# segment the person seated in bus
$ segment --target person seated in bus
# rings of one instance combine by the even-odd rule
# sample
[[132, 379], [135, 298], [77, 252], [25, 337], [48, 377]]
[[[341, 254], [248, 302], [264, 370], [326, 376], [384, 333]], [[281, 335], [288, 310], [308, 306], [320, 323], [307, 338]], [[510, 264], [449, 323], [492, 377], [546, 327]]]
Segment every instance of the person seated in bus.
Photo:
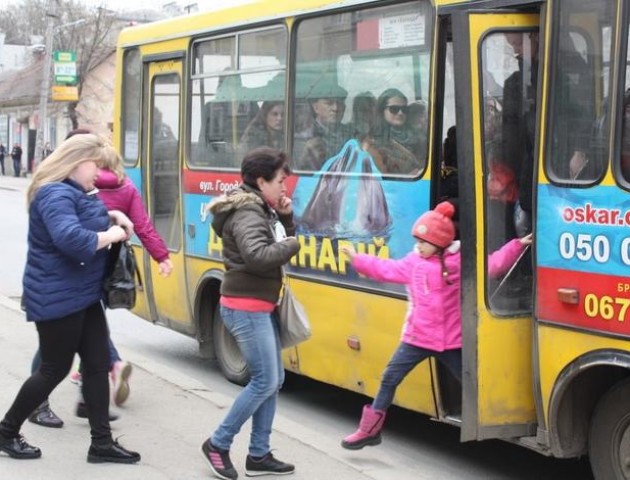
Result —
[[235, 166], [238, 159], [235, 151], [242, 134], [246, 127], [256, 115], [259, 108], [256, 101], [240, 101], [242, 90], [240, 75], [224, 75], [219, 78], [215, 98], [206, 103], [203, 109], [199, 140], [200, 158], [204, 159], [214, 166]]
[[591, 180], [597, 178], [603, 171], [603, 164], [594, 160], [590, 152], [592, 132], [592, 127], [596, 122], [594, 92], [593, 66], [588, 63], [588, 52], [579, 50], [570, 34], [566, 33], [559, 41], [562, 55], [556, 67], [560, 78], [556, 85], [557, 89], [554, 93], [556, 98], [554, 104], [556, 109], [555, 116], [556, 120], [554, 144], [555, 150], [552, 161], [555, 160], [554, 171], [560, 178], [570, 180]]
[[354, 97], [352, 108], [352, 117], [350, 125], [354, 131], [353, 133], [356, 138], [361, 139], [373, 131], [374, 126], [376, 107], [376, 98], [370, 91], [360, 93]]
[[427, 103], [423, 101], [415, 101], [408, 104], [407, 123], [410, 129], [418, 136], [419, 150], [415, 154], [422, 164], [427, 155], [428, 139], [428, 116]]
[[453, 199], [458, 197], [458, 174], [456, 134], [456, 127], [452, 126], [447, 130], [447, 134], [443, 144], [443, 150], [442, 163], [440, 171], [439, 192], [439, 200], [444, 200]]
[[417, 156], [423, 149], [421, 138], [426, 138], [426, 132], [415, 131], [407, 122], [408, 104], [407, 98], [399, 89], [391, 88], [384, 91], [377, 100], [377, 114], [373, 131], [371, 136], [373, 140], [372, 148], [368, 149], [382, 173], [395, 174], [409, 174], [420, 169], [420, 163]]
[[[384, 259], [368, 254], [358, 254], [352, 246], [341, 247], [341, 251], [351, 259], [352, 265], [357, 272], [378, 281], [405, 284], [409, 293], [410, 307], [407, 311], [401, 342], [389, 362], [383, 375], [377, 395], [371, 405], [364, 406], [358, 430], [342, 440], [343, 448], [354, 450], [381, 443], [381, 432], [388, 408], [392, 402], [397, 388], [407, 374], [417, 365], [429, 357], [434, 357], [452, 373], [461, 384], [462, 373], [460, 283], [461, 260], [459, 242], [454, 240], [456, 231], [452, 219], [456, 209], [450, 202], [441, 202], [432, 210], [421, 215], [410, 232], [417, 242], [414, 250], [401, 259]], [[489, 257], [488, 268], [490, 276], [499, 276], [508, 270], [532, 239], [531, 235], [521, 239], [513, 239]]]
[[350, 127], [341, 123], [346, 107], [347, 91], [332, 80], [327, 77], [321, 77], [309, 91], [308, 100], [311, 111], [312, 120], [306, 129], [296, 134], [294, 151], [296, 160], [296, 169], [318, 171], [326, 161], [340, 151], [345, 142], [352, 137]]
[[[513, 172], [516, 186], [518, 190], [512, 214], [514, 224], [517, 235], [522, 236], [531, 231], [534, 154], [538, 67], [539, 63], [539, 32], [511, 32], [505, 34], [506, 42], [511, 46], [519, 68], [507, 78], [504, 84], [502, 118], [502, 158], [509, 163], [509, 168]], [[528, 42], [529, 48], [525, 48]]]
[[240, 141], [240, 150], [244, 154], [255, 148], [263, 146], [268, 146], [277, 149], [284, 149], [284, 124], [283, 120], [284, 114], [284, 103], [279, 101], [265, 101], [256, 115], [246, 128]]

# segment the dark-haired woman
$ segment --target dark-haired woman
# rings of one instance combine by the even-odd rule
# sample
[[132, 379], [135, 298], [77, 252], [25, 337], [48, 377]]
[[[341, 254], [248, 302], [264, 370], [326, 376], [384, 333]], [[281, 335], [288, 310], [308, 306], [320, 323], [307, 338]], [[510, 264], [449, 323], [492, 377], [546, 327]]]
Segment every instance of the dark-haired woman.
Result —
[[247, 364], [251, 379], [236, 399], [222, 423], [202, 445], [202, 450], [214, 474], [221, 479], [236, 479], [238, 475], [230, 460], [229, 450], [235, 436], [248, 419], [252, 417], [252, 430], [246, 466], [248, 476], [291, 473], [296, 469], [293, 465], [276, 460], [271, 453], [270, 439], [278, 392], [284, 380], [284, 375], [276, 324], [272, 316], [282, 285], [283, 267], [300, 249], [295, 236], [291, 199], [286, 196], [285, 180], [290, 173], [287, 155], [276, 149], [262, 147], [250, 151], [244, 158], [241, 166], [242, 186], [214, 200], [208, 207], [213, 216], [212, 227], [222, 239], [225, 273], [221, 288], [220, 308], [223, 322], [237, 342]]
[[255, 148], [265, 146], [279, 149], [283, 148], [284, 142], [284, 134], [283, 130], [284, 126], [283, 120], [284, 116], [284, 106], [283, 102], [275, 101], [265, 101], [256, 115], [246, 128], [241, 139], [240, 148], [244, 154]]
[[398, 89], [392, 88], [384, 91], [378, 98], [376, 108], [377, 113], [374, 131], [372, 136], [376, 150], [369, 149], [379, 167], [383, 173], [396, 174], [411, 174], [418, 170], [420, 166], [418, 158], [422, 153], [422, 138], [425, 134], [410, 127], [407, 120], [408, 108], [408, 102], [406, 96]]

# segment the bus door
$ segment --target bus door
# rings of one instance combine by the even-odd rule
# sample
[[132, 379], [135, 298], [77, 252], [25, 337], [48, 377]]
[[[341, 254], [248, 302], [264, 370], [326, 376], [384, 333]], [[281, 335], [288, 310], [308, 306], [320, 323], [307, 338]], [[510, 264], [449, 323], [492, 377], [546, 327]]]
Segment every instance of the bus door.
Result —
[[[472, 13], [459, 19], [464, 25], [462, 37], [454, 33], [454, 41], [460, 44], [454, 52], [469, 60], [469, 72], [462, 72], [455, 89], [466, 90], [471, 110], [462, 123], [458, 117], [458, 141], [465, 139], [459, 160], [460, 168], [465, 156], [467, 165], [463, 166], [464, 180], [460, 179], [460, 216], [463, 251], [462, 309], [464, 370], [462, 406], [462, 440], [494, 438], [515, 438], [534, 435], [536, 419], [532, 375], [532, 259], [529, 247], [512, 266], [490, 277], [488, 256], [513, 238], [531, 231], [527, 210], [531, 210], [531, 190], [534, 158], [529, 152], [534, 135], [536, 114], [539, 13]], [[462, 98], [458, 92], [456, 102]]]
[[171, 275], [165, 278], [159, 274], [158, 264], [145, 253], [145, 268], [147, 295], [151, 308], [151, 315], [155, 322], [168, 326], [176, 330], [187, 332], [190, 315], [186, 292], [180, 182], [181, 162], [181, 117], [183, 80], [181, 59], [148, 63], [145, 87], [143, 151], [143, 183], [145, 187], [145, 196], [150, 217], [158, 232], [168, 247], [173, 268]]

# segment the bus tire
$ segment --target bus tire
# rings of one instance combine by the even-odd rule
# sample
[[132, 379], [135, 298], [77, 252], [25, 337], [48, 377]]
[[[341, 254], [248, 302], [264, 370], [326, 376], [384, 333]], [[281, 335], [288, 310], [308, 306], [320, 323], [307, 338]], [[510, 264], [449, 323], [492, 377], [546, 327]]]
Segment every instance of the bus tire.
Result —
[[589, 457], [591, 466], [595, 479], [617, 480], [630, 479], [630, 381], [627, 380], [615, 386], [604, 395], [597, 404], [591, 421], [589, 437]]
[[249, 373], [245, 361], [235, 340], [229, 331], [225, 327], [220, 312], [220, 308], [218, 304], [215, 310], [213, 325], [213, 335], [214, 347], [217, 361], [222, 372], [226, 379], [234, 383], [242, 386], [247, 384], [249, 380]]

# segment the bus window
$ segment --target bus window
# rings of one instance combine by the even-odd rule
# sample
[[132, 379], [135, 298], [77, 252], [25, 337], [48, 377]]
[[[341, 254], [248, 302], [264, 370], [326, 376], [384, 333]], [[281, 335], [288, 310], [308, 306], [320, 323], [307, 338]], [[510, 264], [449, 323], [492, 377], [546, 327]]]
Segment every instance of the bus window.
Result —
[[296, 170], [319, 171], [328, 160], [338, 155], [349, 140], [356, 140], [356, 144], [369, 152], [373, 160], [369, 166], [346, 162], [342, 170], [414, 177], [425, 168], [427, 153], [427, 125], [431, 19], [427, 4], [412, 3], [383, 7], [304, 20], [298, 25], [296, 63], [293, 144], [293, 166]]
[[241, 33], [233, 36], [199, 42], [194, 46], [192, 111], [189, 161], [191, 165], [200, 166], [238, 168], [243, 154], [250, 149], [263, 145], [284, 149], [285, 83], [286, 31], [282, 28], [274, 27], [253, 32]]
[[[485, 191], [486, 225], [486, 251], [491, 253], [516, 236], [524, 236], [531, 231], [533, 166], [534, 162], [534, 144], [537, 92], [538, 58], [539, 51], [538, 30], [497, 31], [485, 37], [482, 43], [482, 77]], [[524, 258], [505, 278], [488, 279], [487, 289], [490, 308], [501, 314], [509, 314], [531, 310], [531, 262]]]
[[180, 250], [180, 232], [179, 183], [179, 146], [180, 104], [180, 77], [176, 74], [159, 75], [154, 78], [152, 91], [151, 134], [151, 169], [153, 192], [152, 200], [155, 226], [161, 237], [165, 239], [170, 250]]
[[630, 31], [628, 35], [627, 58], [625, 64], [625, 91], [623, 101], [623, 107], [621, 115], [622, 119], [621, 152], [621, 172], [623, 177], [626, 182], [630, 182]]
[[611, 81], [594, 73], [600, 71], [611, 56], [612, 43], [603, 41], [614, 33], [615, 0], [602, 0], [594, 10], [590, 3], [577, 0], [568, 0], [558, 5], [557, 27], [562, 33], [552, 54], [554, 58], [551, 85], [550, 136], [547, 171], [549, 176], [557, 182], [580, 183], [591, 183], [601, 178], [605, 172], [608, 158], [609, 115], [606, 114], [608, 102], [606, 96], [610, 89], [604, 82]]
[[139, 117], [141, 94], [141, 75], [142, 63], [138, 49], [131, 49], [124, 52], [123, 59], [122, 96], [121, 104], [122, 116], [121, 120], [122, 132], [122, 151], [125, 164], [132, 165], [136, 163], [138, 159], [139, 147]]

